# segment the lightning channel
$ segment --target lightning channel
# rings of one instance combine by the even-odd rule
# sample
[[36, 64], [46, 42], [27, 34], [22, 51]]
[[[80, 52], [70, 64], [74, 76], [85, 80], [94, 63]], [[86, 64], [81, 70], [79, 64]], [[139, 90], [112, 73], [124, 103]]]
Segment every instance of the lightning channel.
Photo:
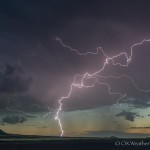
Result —
[[[87, 72], [86, 72], [82, 75], [77, 74], [77, 75], [74, 76], [74, 79], [71, 85], [68, 93], [66, 96], [62, 96], [58, 101], [59, 106], [57, 111], [56, 113], [55, 120], [57, 120], [59, 125], [61, 134], [60, 133], [61, 138], [64, 134], [64, 131], [63, 126], [61, 122], [60, 115], [61, 110], [62, 112], [62, 101], [66, 99], [69, 99], [72, 93], [74, 87], [75, 88], [91, 88], [95, 86], [97, 84], [106, 86], [108, 89], [108, 94], [113, 95], [117, 95], [120, 97], [117, 99], [117, 103], [123, 98], [125, 98], [126, 94], [127, 93], [112, 92], [111, 87], [108, 83], [99, 82], [98, 79], [99, 78], [116, 78], [116, 79], [124, 77], [128, 78], [132, 83], [137, 90], [143, 92], [150, 92], [150, 90], [145, 90], [138, 87], [134, 80], [130, 77], [126, 75], [122, 75], [117, 77], [113, 76], [100, 76], [99, 74], [103, 72], [108, 64], [112, 61], [112, 65], [115, 66], [119, 65], [121, 67], [128, 67], [128, 66], [132, 59], [133, 53], [134, 48], [141, 45], [145, 42], [150, 42], [150, 39], [144, 39], [140, 42], [133, 44], [130, 48], [130, 55], [128, 56], [129, 55], [125, 52], [124, 51], [116, 55], [109, 57], [101, 47], [98, 47], [96, 52], [89, 52], [81, 53], [77, 50], [65, 44], [60, 38], [56, 38], [56, 42], [57, 40], [61, 45], [63, 47], [69, 49], [69, 50], [74, 52], [78, 55], [83, 56], [90, 54], [93, 55], [97, 55], [101, 51], [105, 58], [105, 60], [101, 68], [93, 73], [91, 74]], [[114, 58], [115, 59], [118, 58], [124, 55], [126, 59], [126, 63], [123, 64], [119, 62], [115, 62]], [[87, 79], [94, 79], [93, 83], [90, 85], [85, 85], [84, 82]], [[80, 75], [81, 79], [79, 83], [76, 80], [77, 76], [78, 78]]]

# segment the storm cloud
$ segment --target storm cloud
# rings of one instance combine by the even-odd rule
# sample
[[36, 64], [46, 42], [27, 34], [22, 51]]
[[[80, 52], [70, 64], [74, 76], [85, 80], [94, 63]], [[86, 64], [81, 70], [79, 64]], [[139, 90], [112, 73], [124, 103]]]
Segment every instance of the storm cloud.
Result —
[[24, 77], [24, 75], [23, 71], [20, 67], [16, 66], [14, 66], [6, 64], [7, 65], [1, 65], [0, 68], [0, 93], [11, 94], [17, 94], [24, 93], [28, 90], [30, 85], [31, 85], [32, 79], [31, 77]]
[[117, 131], [88, 131], [90, 132], [86, 132], [85, 135], [82, 136], [100, 137], [111, 137], [126, 138], [132, 138], [130, 137], [138, 138], [136, 137], [141, 138], [149, 137], [150, 134], [146, 134], [134, 133], [129, 133]]
[[131, 127], [128, 129], [150, 129], [150, 127]]
[[[101, 52], [97, 55], [79, 56], [76, 54], [61, 46], [54, 38], [59, 37], [72, 48], [77, 49], [81, 52], [91, 51], [95, 52], [98, 46], [102, 46], [108, 56], [115, 54], [117, 54], [123, 50], [130, 54], [130, 46], [134, 43], [144, 38], [148, 37], [150, 30], [147, 30], [150, 24], [148, 12], [149, 10], [149, 4], [140, 5], [140, 2], [123, 1], [116, 0], [112, 2], [108, 1], [102, 1], [96, 0], [92, 1], [88, 0], [75, 0], [77, 1], [62, 0], [28, 1], [11, 1], [0, 1], [0, 18], [1, 22], [0, 27], [1, 34], [0, 41], [0, 53], [1, 61], [10, 64], [16, 64], [21, 55], [21, 70], [13, 65], [5, 65], [5, 69], [0, 74], [0, 93], [12, 94], [21, 93], [19, 94], [26, 93], [30, 87], [30, 84], [32, 80], [30, 77], [24, 77], [26, 72], [32, 74], [34, 81], [31, 87], [30, 95], [39, 101], [45, 102], [55, 109], [58, 105], [58, 99], [67, 93], [72, 82], [75, 74], [83, 74], [86, 72], [92, 73], [101, 68], [105, 59], [105, 58]], [[73, 97], [71, 97], [71, 101], [66, 101], [63, 106], [64, 110], [88, 109], [116, 103], [119, 95], [108, 95], [108, 89], [106, 86], [94, 87], [96, 88], [79, 92]], [[150, 74], [146, 66], [149, 55], [148, 46], [141, 48], [142, 52], [136, 49], [136, 55], [133, 56], [138, 59], [129, 64], [129, 70], [112, 67], [112, 65], [108, 66], [105, 73], [106, 75], [123, 74], [130, 75], [142, 89], [149, 89], [148, 79]], [[128, 97], [132, 97], [135, 99], [132, 103], [141, 107], [148, 107], [146, 96], [143, 93], [137, 92], [133, 84], [126, 79], [119, 79], [113, 81], [111, 86], [114, 92], [126, 93]], [[39, 42], [41, 46], [37, 52], [36, 50]], [[121, 61], [125, 59], [121, 57]], [[145, 53], [145, 48], [148, 51]]]
[[2, 117], [2, 121], [5, 123], [12, 124], [22, 123], [26, 121], [27, 119], [22, 116], [7, 116], [3, 118]]
[[137, 113], [133, 112], [125, 111], [125, 110], [115, 115], [118, 117], [122, 116], [125, 117], [126, 120], [133, 122], [135, 118]]

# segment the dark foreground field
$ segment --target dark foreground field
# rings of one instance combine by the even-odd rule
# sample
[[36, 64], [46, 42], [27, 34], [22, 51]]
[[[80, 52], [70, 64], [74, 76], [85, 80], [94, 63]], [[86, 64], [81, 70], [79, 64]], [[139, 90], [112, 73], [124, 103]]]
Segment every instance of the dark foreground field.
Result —
[[108, 150], [115, 149], [121, 150], [125, 149], [130, 150], [136, 149], [138, 150], [140, 149], [145, 150], [149, 149], [150, 150], [150, 138], [136, 139], [122, 139], [114, 137], [113, 136], [108, 138], [102, 138], [76, 137], [62, 137], [50, 136], [52, 137], [46, 136], [40, 136], [28, 135], [24, 135], [10, 134], [0, 130], [0, 150], [80, 150], [78, 149], [87, 150], [96, 150], [94, 149], [101, 150], [106, 149]]
[[22, 138], [18, 139], [13, 138], [7, 139], [1, 139], [0, 142], [0, 150], [80, 150], [78, 149], [87, 150], [92, 150], [96, 149], [99, 150], [106, 149], [106, 150], [113, 149], [117, 150], [116, 149], [120, 150], [125, 149], [130, 150], [137, 149], [137, 150], [141, 149], [146, 150], [150, 149], [150, 140], [148, 139], [128, 139], [108, 138], [33, 138], [31, 137], [27, 139]]

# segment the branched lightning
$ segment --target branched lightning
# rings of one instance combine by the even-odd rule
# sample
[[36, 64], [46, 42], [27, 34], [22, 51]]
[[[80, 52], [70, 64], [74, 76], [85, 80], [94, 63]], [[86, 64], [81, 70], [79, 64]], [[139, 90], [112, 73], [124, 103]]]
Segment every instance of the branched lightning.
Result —
[[61, 39], [57, 37], [56, 40], [57, 41], [59, 41], [62, 46], [68, 49], [77, 53], [77, 54], [83, 56], [81, 55], [85, 55], [90, 54], [95, 55], [99, 54], [99, 48], [101, 47], [98, 47], [96, 52], [92, 52], [80, 53], [78, 50], [74, 49], [67, 45], [63, 43]]
[[[28, 113], [24, 111], [16, 109], [15, 107], [11, 106], [10, 105], [10, 100], [8, 100], [6, 108], [7, 110], [13, 112], [17, 112], [23, 114], [27, 117], [32, 117], [47, 118], [49, 116], [55, 117], [54, 116], [54, 115], [57, 111], [57, 109], [54, 109], [49, 106], [45, 105], [41, 105], [35, 104], [31, 105], [30, 108], [35, 107], [41, 108], [47, 110], [47, 112], [43, 115], [33, 115], [33, 113]], [[63, 112], [62, 113], [63, 115]]]
[[[98, 47], [96, 52], [92, 52], [80, 53], [78, 50], [74, 49], [71, 47], [62, 42], [63, 41], [59, 38], [56, 38], [56, 42], [57, 41], [60, 43], [62, 47], [69, 49], [69, 50], [74, 52], [79, 55], [84, 56], [89, 54], [93, 55], [97, 55], [101, 51], [105, 57], [105, 60], [101, 68], [93, 73], [91, 74], [87, 72], [82, 75], [77, 74], [77, 75], [74, 76], [74, 79], [71, 85], [70, 84], [70, 89], [67, 95], [62, 97], [58, 100], [59, 105], [58, 109], [56, 113], [55, 120], [57, 120], [60, 128], [61, 133], [60, 136], [63, 136], [64, 132], [60, 117], [60, 113], [62, 110], [62, 101], [65, 99], [69, 99], [69, 98], [71, 95], [74, 87], [79, 88], [91, 88], [95, 86], [97, 84], [106, 86], [108, 89], [108, 94], [112, 95], [113, 94], [117, 95], [120, 97], [117, 99], [117, 103], [123, 98], [126, 96], [126, 93], [112, 92], [111, 87], [108, 83], [99, 82], [98, 78], [113, 78], [117, 79], [120, 78], [125, 77], [128, 79], [129, 79], [136, 89], [137, 90], [143, 92], [150, 92], [150, 90], [145, 90], [138, 87], [134, 80], [130, 77], [126, 75], [122, 75], [117, 77], [113, 76], [104, 76], [98, 75], [104, 71], [106, 66], [111, 62], [113, 66], [117, 66], [118, 65], [121, 67], [128, 67], [128, 66], [132, 59], [133, 54], [133, 50], [136, 46], [140, 46], [141, 45], [145, 42], [150, 42], [150, 39], [145, 39], [140, 42], [133, 44], [130, 48], [130, 55], [128, 56], [129, 55], [125, 52], [122, 52], [118, 54], [111, 57], [107, 55], [101, 47]], [[123, 64], [119, 62], [115, 62], [114, 58], [115, 59], [120, 57], [121, 56], [125, 56], [126, 60], [126, 62], [127, 63]], [[85, 85], [84, 82], [87, 79], [94, 79], [93, 83], [90, 85]], [[77, 77], [81, 77], [79, 84], [76, 80]]]
[[34, 115], [20, 110], [13, 108], [9, 106], [10, 101], [8, 100], [6, 109], [9, 111], [11, 111], [21, 113], [25, 115], [25, 116], [36, 117], [40, 117], [38, 115]]

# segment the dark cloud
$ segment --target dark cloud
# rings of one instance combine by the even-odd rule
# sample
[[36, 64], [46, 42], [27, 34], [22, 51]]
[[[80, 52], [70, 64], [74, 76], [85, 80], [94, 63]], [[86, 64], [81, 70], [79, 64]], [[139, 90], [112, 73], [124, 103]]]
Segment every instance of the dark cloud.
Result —
[[32, 107], [33, 104], [36, 104], [42, 106], [40, 105], [44, 106], [34, 98], [30, 97], [32, 96], [25, 95], [21, 95], [23, 93], [18, 94], [20, 95], [1, 94], [0, 95], [0, 109], [6, 111], [4, 110], [8, 108], [7, 107], [11, 109], [16, 109], [24, 111], [41, 111], [44, 110], [36, 107]]
[[149, 129], [150, 127], [131, 127], [128, 129]]
[[[61, 37], [65, 43], [82, 52], [89, 51], [95, 51], [97, 46], [102, 46], [108, 55], [116, 54], [123, 50], [129, 52], [129, 47], [134, 43], [150, 35], [149, 24], [150, 26], [149, 15], [149, 8], [150, 4], [148, 1], [141, 3], [140, 1], [136, 2], [115, 0], [116, 1], [82, 0], [71, 1], [67, 0], [47, 0], [43, 1], [39, 0], [35, 1], [30, 1], [9, 0], [0, 2], [0, 53], [1, 61], [13, 63], [17, 62], [19, 56], [26, 56], [21, 58], [22, 65], [26, 72], [32, 73], [35, 82], [33, 84], [30, 94], [40, 101], [47, 101], [49, 105], [56, 108], [58, 105], [57, 100], [62, 96], [67, 95], [74, 76], [76, 74], [83, 74], [84, 72], [88, 72], [92, 73], [101, 68], [104, 60], [102, 53], [96, 56], [90, 55], [82, 57], [75, 54], [62, 47], [59, 43], [55, 41], [55, 37]], [[108, 95], [108, 88], [104, 86], [94, 87], [94, 89], [84, 90], [77, 92], [70, 99], [70, 101], [63, 102], [63, 109], [66, 110], [89, 109], [106, 105], [111, 105], [117, 102], [118, 95]], [[134, 62], [129, 64], [130, 65], [129, 70], [122, 70], [117, 67], [108, 66], [106, 74], [127, 74], [134, 78], [137, 84], [144, 89], [148, 89], [149, 85], [148, 78], [149, 80], [150, 73], [147, 69], [146, 65], [149, 58], [149, 51], [143, 53], [145, 49], [149, 50], [148, 46], [141, 48], [142, 52], [138, 53], [134, 58], [138, 58]], [[25, 75], [19, 71], [19, 75], [13, 72], [19, 68], [8, 65], [5, 72], [6, 76], [0, 76], [0, 82], [4, 83], [0, 85], [0, 93], [23, 93], [27, 91], [30, 85], [30, 80], [28, 77], [25, 79], [21, 77]], [[133, 97], [136, 99], [132, 103], [136, 105], [135, 107], [149, 107], [148, 101], [143, 93], [137, 91], [131, 82], [124, 78], [120, 80], [118, 79], [112, 82], [111, 86], [114, 92], [126, 93], [128, 97]], [[41, 43], [41, 47], [34, 57], [27, 57], [31, 56], [39, 43]], [[5, 107], [4, 103], [0, 104], [0, 108]], [[122, 57], [120, 59], [125, 60]]]
[[[6, 102], [8, 103], [7, 106], [8, 107], [12, 110], [14, 109], [17, 110], [28, 112], [39, 112], [48, 111], [48, 105], [47, 107], [45, 106], [40, 102], [36, 99], [31, 97], [32, 96], [24, 95], [18, 95], [16, 96], [17, 95], [10, 97], [9, 98]], [[33, 114], [29, 115], [31, 114], [26, 114], [26, 116], [32, 118], [37, 116]], [[8, 102], [9, 99], [9, 104]]]
[[38, 128], [48, 128], [46, 126], [42, 126], [40, 127], [35, 127]]
[[24, 77], [23, 71], [20, 67], [16, 66], [8, 65], [9, 64], [5, 65], [1, 65], [0, 68], [0, 93], [11, 94], [18, 94], [27, 92], [27, 89], [28, 91], [30, 84], [31, 86], [32, 78], [30, 77]]
[[125, 111], [123, 111], [115, 115], [118, 117], [122, 116], [125, 117], [126, 120], [131, 121], [133, 122], [137, 113], [133, 112]]
[[12, 124], [22, 123], [26, 121], [27, 119], [22, 116], [7, 116], [3, 118], [2, 117], [2, 121], [5, 123]]
[[129, 133], [118, 131], [90, 131], [86, 132], [83, 136], [99, 137], [113, 137], [111, 136], [115, 137], [113, 136], [120, 138], [132, 138], [130, 137], [135, 138], [142, 138], [149, 137], [150, 134], [135, 133]]
[[29, 126], [37, 126], [33, 124], [28, 124], [30, 125], [26, 125]]
[[[0, 4], [0, 11], [3, 22], [0, 26], [8, 30], [14, 29], [23, 32], [30, 31], [36, 35], [45, 35], [47, 30], [52, 29], [49, 31], [53, 32], [63, 27], [68, 25], [70, 21], [77, 19], [75, 18], [87, 17], [100, 18], [104, 20], [107, 19], [115, 20], [123, 22], [139, 22], [138, 20], [139, 18], [149, 24], [148, 16], [149, 6], [150, 5], [148, 1], [141, 5], [140, 0], [136, 4], [128, 0], [126, 1], [122, 1], [116, 0], [112, 2], [107, 0], [106, 1], [92, 0], [94, 1], [86, 0], [78, 0], [74, 1], [64, 0], [50, 0], [40, 1], [42, 0], [34, 1], [28, 1], [30, 0], [22, 1], [14, 0], [13, 2], [8, 0], [6, 1], [1, 1]], [[42, 27], [44, 32], [42, 34]], [[24, 29], [25, 31], [21, 30]], [[109, 7], [108, 5], [109, 2]]]
[[28, 114], [27, 116], [26, 114], [26, 117], [31, 118], [36, 118], [37, 116], [36, 115], [32, 115]]

